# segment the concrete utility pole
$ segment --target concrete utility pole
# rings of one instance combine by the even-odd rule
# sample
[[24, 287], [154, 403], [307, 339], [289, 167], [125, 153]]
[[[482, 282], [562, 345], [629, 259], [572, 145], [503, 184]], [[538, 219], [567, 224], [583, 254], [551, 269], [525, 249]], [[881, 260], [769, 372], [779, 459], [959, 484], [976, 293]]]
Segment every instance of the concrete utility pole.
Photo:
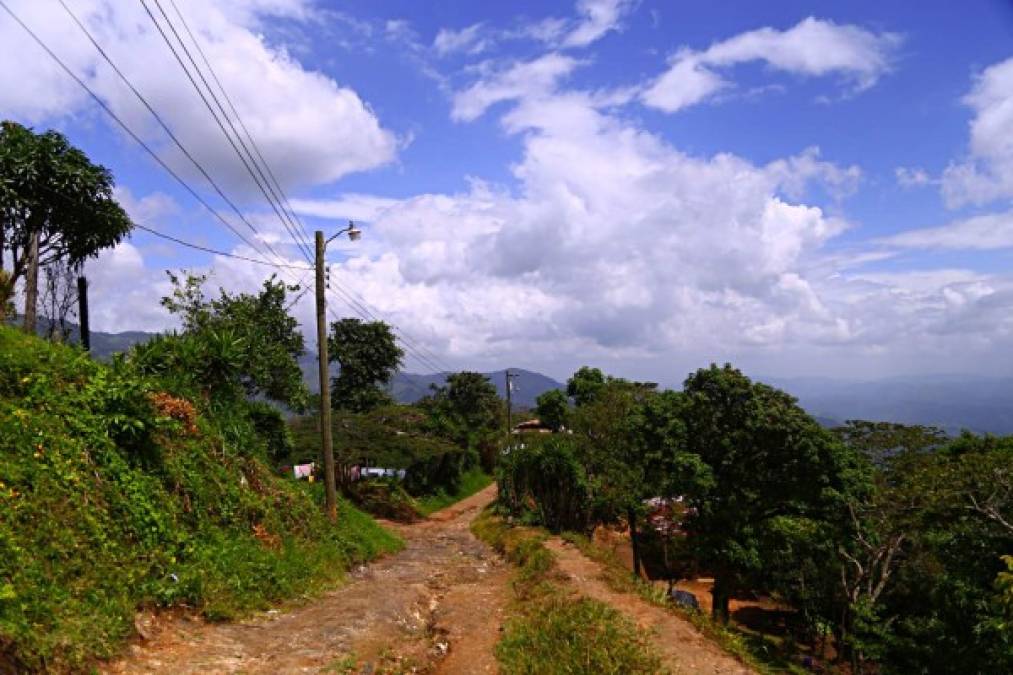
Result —
[[23, 317], [23, 330], [31, 335], [36, 332], [37, 314], [39, 266], [39, 236], [37, 230], [31, 234], [27, 255], [27, 265], [25, 281], [25, 303]]
[[361, 235], [361, 231], [356, 228], [351, 220], [348, 226], [325, 240], [322, 231], [316, 230], [315, 236], [316, 307], [320, 393], [320, 408], [319, 417], [321, 432], [323, 461], [325, 476], [325, 495], [327, 516], [336, 521], [336, 481], [332, 434], [329, 365], [326, 313], [326, 266], [325, 255], [326, 243], [343, 234], [347, 234], [351, 241], [357, 241]]
[[90, 351], [90, 332], [88, 308], [88, 299], [87, 292], [88, 286], [86, 277], [80, 275], [77, 280], [79, 311], [79, 320], [80, 342], [85, 351]]
[[507, 368], [505, 372], [506, 388], [507, 418], [507, 438], [508, 448], [511, 444], [513, 427], [512, 424], [512, 380], [517, 377], [517, 374], [511, 372]]
[[320, 416], [326, 502], [326, 510], [329, 518], [336, 521], [336, 488], [332, 439], [329, 364], [326, 315], [325, 280], [325, 242], [323, 232], [318, 230], [315, 235], [316, 308], [320, 391]]

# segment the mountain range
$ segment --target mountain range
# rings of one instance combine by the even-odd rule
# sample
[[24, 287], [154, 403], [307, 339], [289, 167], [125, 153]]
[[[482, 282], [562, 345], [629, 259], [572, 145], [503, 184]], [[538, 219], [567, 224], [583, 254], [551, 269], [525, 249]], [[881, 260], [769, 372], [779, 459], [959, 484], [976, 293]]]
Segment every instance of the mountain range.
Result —
[[[849, 419], [883, 420], [909, 424], [936, 425], [951, 433], [966, 429], [978, 433], [1013, 434], [1013, 377], [991, 377], [964, 375], [899, 377], [862, 381], [851, 381], [820, 377], [794, 378], [763, 377], [759, 379], [795, 395], [803, 407], [826, 426], [833, 426]], [[445, 381], [447, 373], [423, 374], [399, 372], [391, 382], [390, 391], [398, 401], [407, 403], [416, 401], [429, 393], [432, 385], [441, 386]], [[518, 375], [513, 393], [514, 404], [519, 408], [534, 408], [536, 396], [550, 389], [563, 388], [563, 384], [543, 374], [518, 368], [510, 368]], [[92, 331], [92, 354], [99, 358], [108, 358], [134, 344], [151, 338], [154, 334], [138, 331], [111, 333]], [[318, 390], [316, 355], [311, 353], [300, 358], [300, 364], [311, 391]], [[498, 370], [484, 374], [492, 381], [501, 397], [505, 395], [505, 370]], [[72, 325], [71, 342], [78, 342], [77, 327]]]

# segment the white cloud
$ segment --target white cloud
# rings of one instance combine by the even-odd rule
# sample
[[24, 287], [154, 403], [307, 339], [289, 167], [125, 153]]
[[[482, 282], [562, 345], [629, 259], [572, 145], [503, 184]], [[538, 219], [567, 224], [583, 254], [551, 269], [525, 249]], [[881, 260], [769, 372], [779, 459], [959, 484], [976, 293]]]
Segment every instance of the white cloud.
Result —
[[489, 42], [481, 37], [482, 23], [477, 23], [459, 30], [441, 28], [434, 40], [433, 47], [440, 56], [445, 56], [453, 53], [464, 52], [471, 54], [479, 53], [488, 47]]
[[558, 81], [570, 73], [580, 62], [572, 58], [556, 53], [550, 53], [531, 61], [515, 63], [510, 67], [493, 75], [481, 79], [470, 87], [454, 95], [451, 117], [456, 121], [471, 121], [482, 115], [488, 108], [496, 103], [548, 94], [554, 90]]
[[911, 230], [889, 237], [877, 240], [880, 244], [902, 248], [923, 249], [968, 250], [985, 250], [1013, 248], [1013, 210], [1002, 213], [987, 214], [956, 221], [944, 226]]
[[970, 123], [970, 140], [969, 155], [965, 161], [951, 164], [944, 173], [942, 179], [943, 194], [949, 206], [956, 207], [966, 204], [983, 204], [997, 200], [1013, 198], [1013, 57], [987, 68], [978, 76], [970, 93], [962, 101], [973, 110], [974, 116]]
[[336, 199], [321, 200], [305, 199], [292, 199], [291, 204], [296, 213], [309, 216], [339, 220], [373, 221], [382, 212], [397, 203], [397, 200], [369, 195], [349, 193], [342, 195]]
[[862, 90], [872, 86], [890, 69], [894, 53], [902, 39], [895, 33], [875, 33], [853, 25], [844, 25], [810, 17], [783, 31], [768, 27], [753, 30], [713, 44], [703, 52], [683, 48], [672, 57], [668, 70], [655, 80], [642, 96], [645, 104], [671, 113], [701, 102], [732, 85], [718, 73], [717, 69], [753, 61], [763, 61], [772, 69], [805, 76], [841, 75], [853, 90]]
[[[313, 14], [307, 3], [299, 0], [270, 0], [178, 3], [255, 139], [278, 177], [290, 188], [329, 182], [353, 172], [372, 168], [393, 160], [397, 146], [396, 138], [383, 128], [367, 104], [353, 91], [321, 73], [304, 68], [282, 48], [268, 44], [260, 30], [263, 22], [282, 17], [304, 21]], [[90, 0], [74, 3], [73, 8], [114, 60], [209, 171], [232, 187], [253, 194], [254, 185], [139, 4]], [[90, 100], [13, 21], [0, 21], [0, 112], [6, 116], [37, 124], [94, 110]], [[193, 176], [194, 170], [167, 143], [163, 133], [125, 85], [115, 75], [58, 4], [15, 0], [10, 7], [135, 130], [160, 147], [173, 164]]]
[[577, 10], [581, 17], [580, 22], [566, 37], [563, 42], [563, 47], [584, 47], [598, 40], [610, 31], [617, 29], [621, 18], [634, 6], [632, 0], [579, 0], [577, 4]]

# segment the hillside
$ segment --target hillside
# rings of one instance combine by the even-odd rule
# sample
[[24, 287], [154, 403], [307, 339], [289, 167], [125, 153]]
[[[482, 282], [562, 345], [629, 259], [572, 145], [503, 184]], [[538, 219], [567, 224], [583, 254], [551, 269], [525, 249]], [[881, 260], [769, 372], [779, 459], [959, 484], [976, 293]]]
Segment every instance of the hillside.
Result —
[[274, 474], [263, 459], [267, 443], [257, 434], [243, 405], [213, 407], [181, 390], [168, 374], [164, 379], [138, 375], [131, 363], [101, 364], [76, 349], [52, 344], [0, 326], [0, 544], [0, 672], [87, 670], [93, 659], [114, 655], [135, 632], [134, 613], [141, 606], [184, 606], [213, 619], [239, 616], [284, 598], [311, 593], [340, 578], [349, 566], [396, 548], [399, 541], [366, 516], [343, 502], [336, 527], [324, 517], [318, 492]]

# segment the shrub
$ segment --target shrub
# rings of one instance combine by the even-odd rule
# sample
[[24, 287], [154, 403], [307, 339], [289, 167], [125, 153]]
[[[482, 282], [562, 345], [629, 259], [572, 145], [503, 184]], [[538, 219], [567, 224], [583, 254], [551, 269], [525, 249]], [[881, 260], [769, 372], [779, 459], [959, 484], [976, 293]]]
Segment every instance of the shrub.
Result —
[[501, 460], [498, 467], [499, 499], [511, 514], [545, 526], [554, 532], [569, 530], [584, 532], [590, 527], [591, 521], [589, 489], [585, 472], [575, 453], [574, 442], [568, 437], [554, 435], [546, 439], [526, 439], [522, 446], [512, 448]]

